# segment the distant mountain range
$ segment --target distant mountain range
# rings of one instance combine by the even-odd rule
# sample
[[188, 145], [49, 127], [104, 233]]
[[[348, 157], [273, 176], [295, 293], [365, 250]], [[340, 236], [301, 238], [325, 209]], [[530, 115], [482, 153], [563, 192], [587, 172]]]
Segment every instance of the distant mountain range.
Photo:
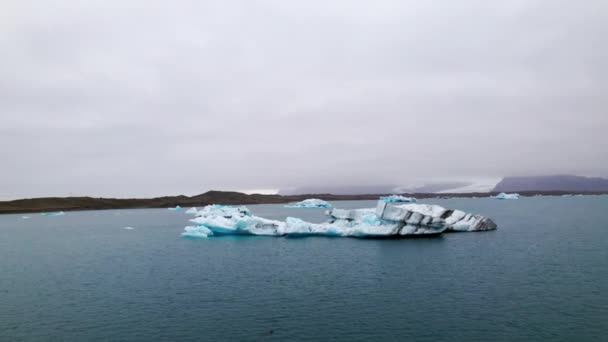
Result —
[[558, 191], [581, 192], [603, 192], [608, 191], [608, 179], [596, 177], [596, 178], [570, 175], [553, 175], [549, 176], [539, 176], [517, 177], [506, 177], [495, 186], [493, 192], [512, 192], [535, 191]]
[[237, 205], [283, 203], [300, 201], [309, 198], [317, 198], [330, 201], [343, 200], [375, 200], [379, 197], [397, 192], [404, 195], [422, 199], [436, 197], [482, 197], [493, 196], [500, 192], [518, 192], [525, 196], [540, 195], [554, 195], [584, 193], [593, 194], [608, 194], [608, 179], [565, 175], [553, 176], [515, 177], [505, 177], [494, 187], [493, 191], [480, 190], [487, 187], [482, 187], [469, 183], [438, 183], [425, 186], [414, 187], [415, 191], [402, 188], [393, 188], [389, 186], [342, 188], [308, 188], [299, 190], [312, 190], [307, 194], [283, 195], [245, 194], [239, 192], [217, 191], [211, 191], [195, 196], [171, 196], [152, 198], [119, 199], [115, 198], [71, 197], [57, 197], [24, 199], [9, 201], [0, 201], [0, 213], [39, 212], [57, 211], [144, 208], [166, 208], [178, 205], [184, 207], [214, 204]]

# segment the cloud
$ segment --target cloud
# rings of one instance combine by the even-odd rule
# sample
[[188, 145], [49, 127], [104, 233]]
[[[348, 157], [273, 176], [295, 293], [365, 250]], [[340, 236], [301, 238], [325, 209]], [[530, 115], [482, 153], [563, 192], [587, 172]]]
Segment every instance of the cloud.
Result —
[[468, 181], [511, 175], [558, 173], [607, 175], [608, 115], [604, 112], [608, 105], [608, 49], [603, 42], [607, 31], [605, 1], [511, 1], [501, 4], [484, 1], [311, 1], [86, 1], [51, 0], [43, 3], [11, 1], [3, 5], [0, 30], [0, 156], [3, 162], [0, 192], [6, 197], [82, 194], [110, 196], [144, 196], [181, 193], [194, 194], [210, 189], [269, 189], [333, 185], [409, 184], [430, 181]]

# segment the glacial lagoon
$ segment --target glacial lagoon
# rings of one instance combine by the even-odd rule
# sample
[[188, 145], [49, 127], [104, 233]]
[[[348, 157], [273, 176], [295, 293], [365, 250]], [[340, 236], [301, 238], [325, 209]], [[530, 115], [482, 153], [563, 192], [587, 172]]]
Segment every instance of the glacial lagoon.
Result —
[[[67, 340], [104, 341], [108, 340], [251, 341], [405, 341], [501, 340], [506, 341], [600, 341], [608, 336], [608, 220], [608, 196], [524, 198], [516, 201], [499, 201], [491, 198], [418, 200], [489, 217], [497, 223], [498, 230], [466, 233], [445, 233], [438, 236], [412, 239], [370, 239], [315, 237], [295, 238], [248, 236], [224, 236], [202, 239], [181, 237], [193, 216], [182, 211], [155, 209], [66, 212], [60, 216], [44, 216], [37, 214], [0, 215], [0, 341]], [[252, 214], [277, 221], [293, 216], [317, 224], [326, 221], [325, 209], [297, 209], [276, 205], [247, 205]], [[332, 201], [335, 209], [375, 208], [376, 201]]]

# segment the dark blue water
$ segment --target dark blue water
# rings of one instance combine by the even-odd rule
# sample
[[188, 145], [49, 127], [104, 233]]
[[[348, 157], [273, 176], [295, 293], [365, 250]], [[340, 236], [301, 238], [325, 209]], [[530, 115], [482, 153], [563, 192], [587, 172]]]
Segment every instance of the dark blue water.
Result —
[[[493, 232], [445, 234], [441, 237], [398, 240], [368, 240], [345, 238], [222, 237], [195, 241], [179, 237], [190, 215], [165, 209], [73, 212], [59, 217], [0, 215], [0, 341], [150, 341], [154, 340], [177, 341], [406, 341], [608, 341], [608, 197], [556, 197], [501, 201], [486, 199], [456, 199], [427, 201], [493, 217], [500, 229]], [[276, 205], [249, 206], [256, 215], [279, 219], [292, 215], [320, 223], [324, 218], [322, 209], [286, 209]], [[375, 202], [334, 202], [340, 208], [374, 207]]]

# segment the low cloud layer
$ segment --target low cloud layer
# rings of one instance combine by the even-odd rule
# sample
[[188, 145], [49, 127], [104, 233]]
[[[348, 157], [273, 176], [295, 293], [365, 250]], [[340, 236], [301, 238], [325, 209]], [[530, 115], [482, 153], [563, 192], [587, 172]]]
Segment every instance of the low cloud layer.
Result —
[[605, 41], [608, 30], [608, 2], [601, 0], [573, 1], [344, 1], [58, 1], [7, 1], [0, 6], [0, 144], [1, 171], [0, 198], [60, 195], [135, 196], [200, 193], [209, 189], [272, 189], [335, 185], [416, 184], [432, 181], [472, 181], [511, 175], [570, 173], [608, 177], [608, 50]]

